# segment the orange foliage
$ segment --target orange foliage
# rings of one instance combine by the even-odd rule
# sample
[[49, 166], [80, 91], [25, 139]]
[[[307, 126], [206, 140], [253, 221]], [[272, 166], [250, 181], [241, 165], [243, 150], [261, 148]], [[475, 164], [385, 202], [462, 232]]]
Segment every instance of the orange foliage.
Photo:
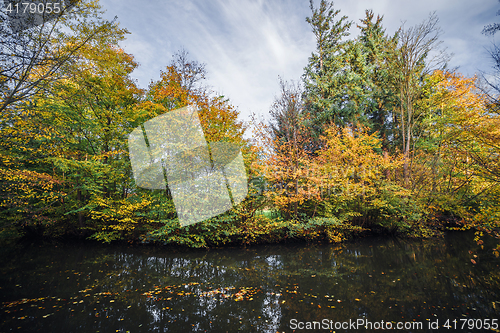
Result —
[[145, 112], [146, 118], [152, 118], [160, 114], [192, 104], [197, 105], [201, 124], [208, 142], [216, 142], [220, 141], [231, 142], [243, 145], [244, 141], [242, 138], [245, 129], [243, 122], [238, 120], [238, 112], [236, 108], [229, 103], [229, 101], [222, 96], [212, 96], [204, 89], [195, 87], [195, 85], [200, 78], [195, 77], [193, 72], [186, 70], [181, 71], [175, 64], [167, 66], [167, 71], [161, 73], [161, 79], [150, 84], [147, 101], [140, 104], [138, 108]]

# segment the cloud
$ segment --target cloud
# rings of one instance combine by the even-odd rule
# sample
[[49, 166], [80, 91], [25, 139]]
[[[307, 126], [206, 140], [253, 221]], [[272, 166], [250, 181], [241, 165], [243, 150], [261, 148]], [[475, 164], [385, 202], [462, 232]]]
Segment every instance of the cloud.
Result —
[[[122, 26], [130, 30], [132, 34], [123, 44], [126, 51], [133, 54], [141, 65], [133, 74], [139, 81], [140, 86], [145, 88], [151, 79], [159, 79], [159, 73], [171, 60], [174, 53], [183, 47], [188, 51], [192, 59], [207, 64], [209, 84], [218, 92], [229, 98], [233, 104], [239, 107], [242, 119], [247, 119], [251, 113], [266, 114], [279, 90], [278, 75], [287, 80], [299, 80], [307, 63], [308, 58], [315, 48], [314, 38], [304, 17], [310, 15], [309, 2], [305, 0], [288, 1], [284, 0], [187, 0], [155, 1], [139, 2], [128, 0], [101, 0], [102, 6], [108, 10], [108, 17], [118, 16]], [[387, 33], [392, 34], [406, 21], [406, 27], [420, 23], [427, 18], [430, 12], [436, 11], [441, 23], [443, 44], [454, 57], [450, 63], [451, 67], [460, 66], [460, 71], [471, 76], [478, 70], [487, 70], [491, 64], [485, 47], [490, 46], [490, 39], [480, 33], [485, 24], [499, 21], [495, 14], [500, 4], [495, 0], [474, 1], [464, 0], [424, 0], [420, 1], [406, 0], [360, 0], [356, 1], [338, 0], [333, 3], [345, 15], [357, 24], [364, 15], [365, 9], [373, 9], [374, 13], [384, 15], [383, 23]], [[352, 36], [358, 35], [358, 28], [352, 28]]]

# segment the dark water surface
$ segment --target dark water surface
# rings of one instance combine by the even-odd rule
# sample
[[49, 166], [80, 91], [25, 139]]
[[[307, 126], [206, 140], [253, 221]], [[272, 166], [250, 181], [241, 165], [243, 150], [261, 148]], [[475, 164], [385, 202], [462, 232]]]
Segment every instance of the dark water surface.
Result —
[[[367, 238], [344, 245], [313, 244], [275, 245], [204, 250], [177, 250], [159, 247], [123, 247], [86, 244], [18, 247], [0, 250], [0, 332], [269, 332], [330, 332], [375, 331], [390, 322], [395, 332], [430, 332], [429, 326], [438, 324], [443, 332], [476, 332], [479, 325], [490, 326], [500, 320], [500, 260], [491, 253], [493, 242], [486, 241], [483, 249], [473, 242], [473, 233], [456, 233], [446, 234], [444, 239], [421, 241], [406, 241], [389, 238]], [[372, 323], [372, 329], [351, 326], [358, 320]], [[397, 323], [407, 324], [406, 329], [396, 330]], [[315, 330], [300, 330], [313, 326], [317, 321]], [[450, 329], [442, 327], [449, 319]]]

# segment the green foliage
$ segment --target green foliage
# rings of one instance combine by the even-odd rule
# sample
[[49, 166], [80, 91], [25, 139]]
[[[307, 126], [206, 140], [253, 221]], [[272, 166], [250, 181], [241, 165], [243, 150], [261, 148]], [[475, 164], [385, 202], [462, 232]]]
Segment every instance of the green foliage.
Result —
[[[259, 124], [256, 129], [262, 142], [254, 144], [242, 137], [247, 126], [238, 119], [239, 112], [224, 96], [214, 95], [200, 83], [206, 78], [205, 65], [187, 59], [187, 52], [180, 52], [146, 91], [139, 89], [130, 75], [138, 64], [117, 45], [128, 31], [97, 17], [98, 4], [85, 2], [83, 18], [77, 14], [65, 23], [72, 34], [60, 39], [47, 52], [79, 45], [70, 61], [57, 62], [56, 78], [43, 81], [44, 93], [29, 89], [15, 99], [0, 101], [0, 241], [27, 235], [38, 237], [78, 236], [106, 243], [125, 241], [203, 248], [231, 244], [252, 244], [299, 240], [341, 242], [366, 230], [381, 231], [411, 237], [430, 237], [447, 223], [461, 229], [473, 228], [483, 233], [498, 234], [500, 217], [499, 164], [500, 121], [497, 100], [488, 98], [478, 89], [476, 78], [465, 78], [457, 73], [430, 71], [427, 56], [438, 37], [437, 18], [432, 15], [427, 23], [388, 36], [382, 26], [382, 18], [368, 11], [359, 26], [361, 33], [357, 38], [349, 38], [352, 23], [326, 0], [316, 8], [310, 0], [311, 16], [306, 19], [316, 39], [316, 47], [303, 73], [303, 88], [281, 82], [281, 95], [272, 106], [270, 126]], [[229, 142], [241, 147], [249, 182], [247, 198], [231, 210], [209, 220], [183, 227], [179, 223], [170, 190], [143, 190], [135, 184], [128, 154], [126, 135], [146, 121], [170, 111], [193, 103], [197, 104], [202, 128], [208, 142]], [[43, 84], [33, 69], [18, 82]], [[55, 65], [48, 62], [47, 68], [35, 67], [41, 74]], [[99, 24], [99, 31], [90, 29], [92, 19]], [[408, 57], [416, 57], [410, 65]]]
[[350, 23], [345, 16], [336, 21], [335, 17], [340, 11], [334, 11], [332, 2], [322, 1], [318, 10], [311, 6], [314, 15], [306, 20], [311, 25], [317, 41], [317, 50], [309, 59], [309, 63], [304, 72], [305, 99], [306, 111], [311, 128], [317, 139], [323, 132], [323, 125], [332, 123], [342, 126], [361, 124], [369, 127], [374, 131], [378, 131], [383, 140], [384, 148], [387, 148], [393, 125], [389, 116], [396, 102], [392, 88], [392, 80], [390, 62], [397, 44], [397, 35], [390, 37], [386, 35], [381, 23], [383, 19], [379, 16], [373, 23], [373, 12], [366, 10], [366, 18], [361, 21], [362, 25], [357, 25], [361, 30], [361, 35], [355, 39], [347, 40], [342, 38], [349, 36]]
[[290, 223], [288, 234], [292, 237], [305, 239], [309, 241], [316, 240], [325, 240], [332, 243], [339, 243], [346, 240], [363, 231], [364, 229], [359, 226], [354, 226], [335, 217], [325, 218], [316, 217], [304, 222]]
[[162, 226], [140, 237], [143, 243], [156, 243], [185, 246], [198, 248], [202, 248], [210, 246], [221, 246], [231, 242], [235, 233], [235, 228], [231, 220], [230, 216], [223, 216], [202, 222], [193, 225], [181, 227], [179, 221], [175, 219], [161, 221]]
[[305, 20], [310, 24], [316, 39], [316, 50], [309, 59], [304, 75], [305, 98], [306, 110], [310, 115], [309, 120], [310, 124], [318, 139], [321, 132], [321, 124], [332, 121], [338, 124], [345, 124], [353, 120], [353, 108], [349, 107], [344, 108], [342, 104], [349, 103], [344, 89], [349, 81], [349, 74], [344, 75], [350, 52], [355, 50], [350, 43], [341, 39], [349, 35], [349, 29], [352, 23], [347, 21], [346, 15], [337, 19], [341, 10], [334, 10], [332, 2], [321, 0], [319, 8], [314, 8], [313, 1], [309, 2], [313, 14]]

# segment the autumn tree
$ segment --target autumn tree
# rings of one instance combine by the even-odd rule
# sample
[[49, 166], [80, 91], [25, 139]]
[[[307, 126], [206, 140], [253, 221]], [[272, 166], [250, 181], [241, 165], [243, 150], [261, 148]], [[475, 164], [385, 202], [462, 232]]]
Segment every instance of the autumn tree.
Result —
[[203, 83], [206, 75], [205, 65], [189, 59], [187, 51], [183, 50], [174, 55], [172, 61], [160, 75], [160, 80], [151, 83], [148, 89], [145, 100], [140, 107], [147, 110], [157, 109], [147, 117], [153, 117], [159, 114], [193, 104], [199, 108], [198, 115], [208, 142], [227, 141], [242, 145], [244, 144], [242, 137], [245, 130], [244, 123], [238, 120], [238, 110], [230, 104], [228, 99], [223, 96], [212, 94]]
[[51, 84], [64, 77], [62, 67], [78, 59], [80, 49], [85, 45], [97, 43], [114, 38], [112, 31], [116, 30], [116, 21], [109, 22], [100, 16], [103, 12], [97, 2], [86, 0], [82, 1], [71, 1], [69, 6], [63, 7], [61, 11], [54, 19], [28, 29], [20, 31], [13, 30], [7, 23], [6, 12], [1, 12], [2, 22], [0, 30], [0, 112], [21, 101], [27, 100], [40, 92], [47, 93]]
[[106, 215], [101, 211], [117, 205], [123, 206], [125, 199], [132, 189], [130, 182], [131, 175], [129, 166], [126, 159], [128, 155], [124, 138], [137, 122], [134, 107], [142, 92], [138, 89], [129, 75], [137, 65], [132, 57], [116, 46], [100, 46], [98, 53], [95, 48], [87, 48], [84, 59], [75, 65], [73, 80], [60, 85], [59, 98], [62, 104], [46, 107], [53, 108], [58, 119], [53, 119], [53, 123], [72, 121], [72, 126], [65, 126], [73, 130], [68, 141], [71, 146], [72, 154], [61, 158], [56, 157], [52, 159], [55, 165], [62, 169], [69, 169], [73, 172], [67, 176], [77, 190], [74, 212], [78, 214], [79, 227], [83, 228], [84, 214], [90, 219], [100, 222]]
[[482, 220], [483, 225], [490, 225], [498, 215], [497, 204], [500, 170], [498, 155], [500, 138], [499, 134], [500, 119], [495, 107], [491, 108], [491, 102], [487, 95], [480, 89], [477, 77], [468, 78], [458, 73], [452, 72], [437, 71], [430, 77], [435, 83], [435, 87], [428, 100], [429, 107], [435, 111], [430, 113], [425, 120], [426, 125], [425, 140], [426, 144], [422, 147], [433, 153], [431, 172], [434, 176], [431, 187], [427, 192], [434, 206], [440, 206], [442, 211], [451, 210], [465, 218], [473, 211], [476, 215], [475, 220]]
[[300, 205], [316, 193], [313, 184], [314, 170], [310, 170], [312, 159], [310, 153], [311, 143], [309, 130], [305, 126], [305, 117], [300, 87], [293, 83], [289, 83], [280, 79], [280, 92], [271, 107], [270, 114], [271, 118], [269, 124], [261, 124], [258, 128], [261, 140], [264, 144], [265, 158], [262, 169], [263, 174], [275, 189], [267, 194], [271, 201], [289, 218], [297, 218]]
[[[130, 168], [127, 164], [124, 137], [134, 125], [135, 116], [132, 107], [141, 93], [129, 75], [138, 64], [113, 42], [123, 38], [125, 32], [116, 27], [107, 32], [111, 37], [107, 40], [95, 40], [79, 48], [79, 57], [59, 70], [68, 78], [51, 83], [51, 94], [38, 94], [31, 97], [30, 101], [16, 105], [15, 112], [8, 114], [10, 126], [4, 127], [1, 133], [5, 143], [1, 148], [4, 155], [3, 176], [10, 178], [10, 197], [20, 199], [24, 186], [22, 178], [12, 183], [12, 175], [29, 172], [32, 176], [57, 184], [53, 196], [42, 183], [40, 194], [32, 197], [24, 204], [29, 209], [20, 215], [24, 224], [41, 224], [30, 216], [30, 210], [49, 218], [53, 222], [62, 222], [73, 216], [78, 223], [56, 224], [51, 231], [57, 233], [88, 233], [96, 230], [96, 225], [105, 219], [104, 211], [115, 209], [118, 200], [124, 200], [130, 191]], [[115, 213], [113, 219], [122, 227]], [[17, 164], [8, 163], [9, 159], [15, 159]]]
[[[252, 171], [250, 165], [255, 156], [243, 135], [246, 129], [245, 123], [238, 119], [239, 111], [224, 96], [213, 93], [204, 83], [207, 74], [204, 65], [188, 58], [188, 54], [184, 49], [173, 55], [172, 60], [165, 70], [160, 73], [160, 80], [150, 83], [145, 99], [139, 104], [138, 109], [146, 115], [144, 121], [174, 110], [191, 105], [195, 107], [197, 112], [210, 155], [210, 160], [215, 163], [214, 156], [232, 156], [241, 149], [249, 181], [252, 177]], [[255, 213], [257, 202], [252, 199], [248, 199], [226, 214], [235, 214], [235, 223], [242, 223]], [[170, 187], [166, 180], [165, 198], [161, 200], [170, 200]], [[155, 233], [156, 237], [164, 237], [167, 229], [166, 223], [165, 228]], [[175, 219], [170, 219], [168, 225], [175, 229], [177, 225]], [[182, 170], [192, 177], [196, 176], [193, 170]]]
[[395, 203], [388, 198], [404, 191], [391, 182], [386, 171], [392, 171], [401, 165], [401, 160], [396, 156], [389, 156], [380, 153], [381, 141], [376, 132], [371, 134], [368, 128], [362, 126], [342, 127], [334, 126], [327, 127], [324, 138], [325, 146], [319, 153], [316, 163], [322, 190], [322, 199], [319, 203], [322, 214], [341, 216], [353, 222], [358, 222], [363, 225], [383, 222], [387, 223], [392, 218], [396, 219], [391, 224], [396, 223], [397, 217], [390, 215], [400, 207], [393, 207]]

